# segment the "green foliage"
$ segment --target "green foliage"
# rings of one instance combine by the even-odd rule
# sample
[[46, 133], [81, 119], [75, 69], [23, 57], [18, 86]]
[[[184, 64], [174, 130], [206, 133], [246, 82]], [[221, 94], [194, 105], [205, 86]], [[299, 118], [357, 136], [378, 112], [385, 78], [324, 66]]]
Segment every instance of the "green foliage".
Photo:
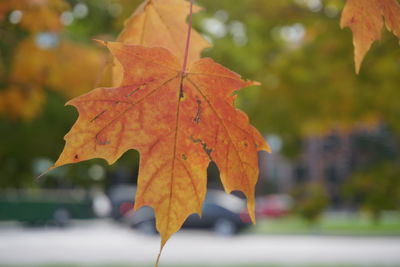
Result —
[[64, 100], [55, 94], [51, 94], [48, 102], [44, 108], [44, 112], [36, 120], [29, 122], [10, 121], [4, 118], [0, 120], [1, 145], [0, 156], [0, 188], [9, 187], [23, 187], [35, 184], [32, 166], [34, 163], [34, 158], [49, 158], [56, 157], [57, 149], [63, 146], [63, 141], [59, 138], [70, 126], [75, 116], [70, 110], [63, 109], [59, 109], [59, 105], [63, 104]]
[[352, 176], [345, 188], [347, 196], [352, 198], [359, 202], [364, 210], [370, 213], [376, 224], [379, 223], [382, 215], [382, 212], [386, 210], [400, 210], [400, 165], [396, 162], [384, 162], [382, 163], [373, 165], [357, 172]]
[[315, 224], [319, 219], [323, 212], [326, 208], [328, 204], [328, 196], [323, 185], [317, 182], [310, 182], [308, 183], [301, 184], [294, 188], [292, 194], [294, 201], [293, 211], [310, 224]]

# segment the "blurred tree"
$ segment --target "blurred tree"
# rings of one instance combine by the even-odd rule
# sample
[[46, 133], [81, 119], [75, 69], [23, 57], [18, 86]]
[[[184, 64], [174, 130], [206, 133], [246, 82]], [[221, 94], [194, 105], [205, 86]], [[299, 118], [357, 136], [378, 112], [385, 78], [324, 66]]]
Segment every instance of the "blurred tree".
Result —
[[398, 162], [393, 162], [387, 161], [382, 163], [372, 165], [368, 168], [355, 172], [348, 184], [346, 185], [345, 189], [346, 195], [360, 203], [362, 208], [372, 216], [374, 222], [378, 224], [381, 218], [383, 210], [400, 210], [400, 166]]
[[328, 204], [328, 196], [325, 190], [324, 185], [319, 182], [308, 182], [299, 185], [294, 188], [292, 194], [293, 200], [293, 212], [298, 215], [305, 220], [311, 225], [315, 225], [320, 217], [323, 211], [327, 208]]
[[399, 183], [400, 168], [398, 165], [398, 157], [399, 151], [396, 150], [398, 140], [396, 140], [388, 129], [383, 126], [377, 127], [372, 131], [363, 131], [352, 133], [352, 144], [353, 148], [351, 164], [354, 172], [345, 183], [342, 190], [344, 194], [350, 201], [371, 214], [374, 222], [378, 224], [383, 210], [395, 210], [400, 208], [400, 200], [399, 196], [400, 190], [400, 181]]
[[[68, 4], [64, 0], [50, 1], [44, 0], [30, 1], [20, 0], [18, 1], [7, 1], [0, 3], [0, 9], [4, 13], [9, 11], [9, 21], [2, 21], [5, 31], [13, 24], [18, 25], [16, 31], [23, 31], [26, 35], [20, 39], [18, 36], [4, 40], [9, 49], [13, 53], [0, 53], [4, 55], [12, 54], [9, 59], [10, 63], [8, 73], [4, 79], [4, 88], [0, 93], [0, 113], [5, 114], [7, 118], [15, 119], [20, 117], [24, 119], [33, 119], [41, 109], [45, 96], [45, 87], [59, 91], [68, 99], [86, 92], [96, 85], [106, 61], [106, 56], [103, 50], [69, 41], [61, 36], [64, 25], [69, 23], [67, 13]], [[11, 36], [13, 32], [8, 32]]]
[[201, 0], [207, 11], [198, 21], [198, 26], [214, 41], [214, 47], [205, 53], [233, 69], [261, 82], [263, 86], [257, 89], [251, 89], [241, 92], [240, 104], [249, 114], [257, 127], [267, 133], [278, 134], [284, 141], [284, 153], [295, 157], [300, 145], [299, 139], [307, 135], [325, 134], [332, 128], [351, 130], [353, 126], [359, 124], [374, 125], [381, 120], [387, 123], [392, 130], [399, 134], [400, 128], [398, 117], [400, 113], [400, 106], [396, 103], [400, 93], [399, 87], [400, 79], [400, 51], [397, 40], [388, 33], [367, 57], [359, 77], [354, 72], [350, 30], [340, 30], [339, 19], [344, 0], [313, 1], [297, 0], [269, 1], [251, 0], [232, 5], [231, 1], [225, 0], [217, 1]]
[[56, 32], [62, 30], [63, 27], [62, 22], [59, 18], [59, 14], [63, 11], [68, 9], [68, 3], [63, 0], [16, 0], [14, 1], [2, 1], [0, 4], [0, 21], [5, 19], [7, 13], [12, 12], [10, 18], [10, 22], [14, 24], [19, 23], [21, 27], [30, 32], [38, 32], [47, 31]]
[[[199, 0], [205, 11], [195, 15], [195, 27], [213, 42], [214, 46], [203, 53], [248, 78], [262, 82], [263, 86], [241, 91], [237, 102], [249, 115], [256, 127], [266, 134], [277, 134], [283, 141], [283, 153], [293, 157], [298, 156], [302, 138], [307, 135], [323, 134], [333, 127], [349, 131], [356, 124], [376, 125], [380, 122], [386, 123], [391, 132], [400, 135], [400, 106], [397, 102], [400, 96], [400, 51], [396, 38], [387, 33], [366, 57], [359, 76], [354, 74], [351, 30], [340, 30], [339, 19], [345, 0], [308, 1], [304, 0], [283, 0], [279, 1], [249, 0], [234, 3], [230, 0]], [[107, 61], [103, 53], [93, 46], [92, 39], [115, 40], [122, 28], [124, 21], [142, 0], [68, 0], [8, 0], [0, 2], [0, 114], [0, 173], [2, 187], [32, 184], [33, 170], [32, 166], [39, 159], [56, 159], [63, 146], [63, 141], [60, 137], [68, 131], [76, 117], [75, 109], [62, 107], [68, 98], [96, 87]], [[87, 183], [88, 169], [95, 163], [89, 162], [64, 169], [80, 183]], [[118, 163], [132, 169], [137, 162], [138, 154], [132, 153]], [[42, 42], [48, 44], [47, 49], [36, 45]], [[27, 118], [27, 122], [16, 118]]]
[[[48, 175], [44, 180], [36, 181], [33, 178], [46, 169], [58, 155], [64, 143], [61, 137], [69, 130], [77, 115], [73, 108], [63, 108], [64, 103], [69, 99], [86, 92], [99, 85], [107, 62], [106, 51], [95, 46], [91, 39], [98, 35], [105, 39], [111, 39], [118, 34], [112, 23], [122, 10], [118, 2], [109, 0], [84, 2], [80, 1], [48, 0], [8, 0], [0, 2], [0, 115], [0, 188], [9, 187], [40, 186], [56, 186], [69, 187], [75, 184], [87, 186], [97, 182], [92, 170], [97, 161], [87, 162], [75, 167], [67, 167]], [[125, 158], [133, 158], [132, 162], [137, 162], [137, 155], [131, 153]], [[106, 84], [108, 80], [103, 78], [102, 82]]]

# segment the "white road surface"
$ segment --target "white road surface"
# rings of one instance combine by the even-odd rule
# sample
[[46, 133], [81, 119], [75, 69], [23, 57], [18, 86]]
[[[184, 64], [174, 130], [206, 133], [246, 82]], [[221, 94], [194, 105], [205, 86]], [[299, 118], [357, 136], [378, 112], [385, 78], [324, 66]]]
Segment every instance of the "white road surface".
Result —
[[[230, 264], [284, 264], [296, 265], [313, 263], [332, 264], [386, 265], [400, 266], [400, 237], [338, 237], [316, 236], [300, 236], [240, 235], [236, 237], [219, 237], [210, 232], [196, 231], [183, 231], [173, 236], [164, 250], [161, 261], [164, 264], [176, 264], [193, 263], [207, 265]], [[141, 235], [132, 230], [107, 221], [97, 221], [90, 223], [80, 223], [70, 228], [64, 229], [39, 229], [12, 227], [0, 227], [0, 264], [9, 264], [13, 265], [24, 264], [30, 265], [47, 263], [88, 264], [128, 264], [132, 265], [153, 263], [158, 252], [160, 238]]]

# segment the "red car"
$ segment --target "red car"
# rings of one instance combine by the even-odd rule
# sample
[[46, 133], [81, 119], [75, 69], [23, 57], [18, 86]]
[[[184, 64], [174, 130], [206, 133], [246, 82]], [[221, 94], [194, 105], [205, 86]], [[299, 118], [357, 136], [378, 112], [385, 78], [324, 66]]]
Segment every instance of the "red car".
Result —
[[292, 204], [292, 200], [290, 196], [283, 194], [275, 194], [266, 196], [257, 198], [256, 205], [256, 216], [259, 218], [268, 217], [277, 218], [282, 217], [288, 214], [291, 208]]

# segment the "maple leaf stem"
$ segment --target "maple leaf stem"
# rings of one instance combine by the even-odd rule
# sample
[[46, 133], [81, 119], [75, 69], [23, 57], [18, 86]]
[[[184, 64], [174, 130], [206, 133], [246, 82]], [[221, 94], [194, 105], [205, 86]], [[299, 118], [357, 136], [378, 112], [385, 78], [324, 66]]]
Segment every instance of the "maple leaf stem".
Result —
[[182, 74], [185, 74], [188, 60], [189, 51], [191, 35], [192, 26], [193, 8], [193, 0], [190, 0], [190, 10], [189, 15], [188, 30], [186, 42], [184, 59], [182, 69]]
[[161, 246], [159, 253], [156, 260], [155, 267], [158, 267], [159, 265], [161, 254], [162, 254], [163, 246]]

